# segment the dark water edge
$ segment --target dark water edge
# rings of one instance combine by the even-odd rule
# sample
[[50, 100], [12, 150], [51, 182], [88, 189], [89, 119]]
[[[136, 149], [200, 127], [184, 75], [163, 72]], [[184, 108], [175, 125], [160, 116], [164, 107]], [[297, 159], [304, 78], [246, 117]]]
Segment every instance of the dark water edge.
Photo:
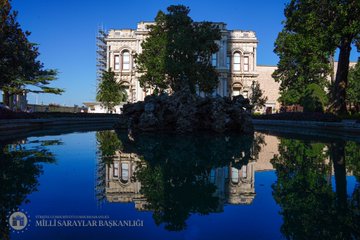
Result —
[[0, 141], [9, 142], [26, 138], [31, 137], [57, 136], [58, 135], [74, 133], [79, 133], [95, 131], [112, 130], [113, 128], [113, 123], [105, 123], [101, 124], [97, 123], [98, 124], [86, 124], [74, 125], [52, 126], [48, 126], [40, 128], [30, 129], [24, 129], [20, 134], [17, 130], [16, 134], [11, 131], [2, 131], [0, 135]]
[[[127, 239], [192, 239], [219, 239], [223, 238], [260, 239], [359, 239], [359, 189], [360, 143], [339, 138], [305, 137], [296, 134], [274, 135], [257, 132], [252, 136], [222, 135], [201, 133], [189, 136], [178, 136], [170, 134], [139, 134], [130, 139], [125, 132], [103, 131], [91, 132], [87, 131], [72, 133], [70, 129], [66, 132], [41, 132], [35, 137], [14, 136], [6, 141], [0, 141], [2, 149], [0, 153], [0, 182], [1, 230], [3, 239], [101, 239], [105, 237]], [[36, 222], [36, 216], [67, 216], [71, 215], [106, 216], [116, 220], [143, 220], [143, 226], [121, 227], [37, 227], [33, 224], [21, 234], [6, 227], [7, 213], [15, 208], [22, 209], [28, 213], [32, 221]]]
[[344, 131], [332, 131], [324, 129], [308, 128], [302, 128], [304, 127], [299, 128], [295, 126], [293, 127], [272, 126], [256, 124], [254, 126], [255, 131], [276, 136], [288, 138], [305, 139], [309, 139], [321, 141], [331, 141], [335, 139], [340, 139], [346, 141], [351, 141], [360, 142], [360, 135], [358, 132]]

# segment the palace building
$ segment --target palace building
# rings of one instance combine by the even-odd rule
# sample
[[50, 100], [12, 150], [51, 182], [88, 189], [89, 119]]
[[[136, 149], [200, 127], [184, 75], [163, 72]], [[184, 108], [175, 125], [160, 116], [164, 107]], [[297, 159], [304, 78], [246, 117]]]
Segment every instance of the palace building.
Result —
[[[280, 110], [280, 104], [278, 101], [280, 83], [276, 83], [271, 74], [276, 70], [277, 66], [261, 66], [257, 65], [257, 47], [259, 42], [254, 31], [232, 30], [227, 29], [225, 22], [214, 23], [221, 31], [221, 39], [217, 42], [219, 46], [219, 51], [211, 56], [211, 63], [215, 67], [219, 74], [219, 84], [212, 96], [226, 96], [230, 97], [239, 95], [243, 95], [246, 99], [251, 93], [251, 87], [254, 81], [258, 82], [267, 99], [265, 107], [261, 109], [260, 113], [274, 113]], [[153, 22], [139, 22], [136, 29], [113, 29], [107, 32], [103, 42], [98, 51], [101, 50], [102, 54], [98, 54], [98, 62], [105, 70], [110, 68], [115, 72], [116, 78], [127, 88], [128, 102], [135, 102], [144, 100], [145, 96], [151, 94], [151, 89], [144, 89], [140, 87], [139, 79], [140, 74], [137, 70], [135, 62], [135, 55], [142, 52], [141, 43], [147, 38], [149, 31], [148, 26], [156, 23]], [[89, 112], [93, 108], [96, 113], [95, 105], [101, 108], [100, 104], [86, 104], [91, 106]], [[334, 72], [336, 75], [337, 65], [337, 61], [334, 64]], [[350, 62], [350, 67], [354, 66], [356, 62]], [[121, 105], [116, 107], [120, 108], [116, 112], [120, 112]], [[201, 92], [197, 94], [203, 95]], [[103, 109], [98, 111], [106, 111]]]
[[[219, 51], [211, 56], [211, 63], [217, 70], [219, 74], [219, 84], [213, 95], [225, 96], [232, 97], [240, 94], [247, 98], [251, 93], [251, 86], [254, 81], [258, 81], [268, 100], [263, 111], [270, 112], [275, 112], [280, 107], [277, 102], [279, 85], [270, 77], [275, 67], [257, 66], [257, 52], [258, 40], [254, 31], [232, 30], [228, 30], [225, 23], [213, 23], [220, 27], [221, 33], [221, 40], [218, 41]], [[140, 75], [137, 71], [135, 61], [135, 55], [142, 52], [141, 44], [146, 38], [149, 31], [147, 27], [155, 22], [139, 22], [136, 29], [113, 29], [108, 32], [104, 40], [104, 47], [106, 56], [104, 60], [107, 69], [111, 68], [116, 73], [116, 78], [126, 86], [128, 95], [128, 102], [135, 102], [144, 100], [145, 96], [151, 94], [151, 89], [145, 90], [141, 88], [138, 80]]]

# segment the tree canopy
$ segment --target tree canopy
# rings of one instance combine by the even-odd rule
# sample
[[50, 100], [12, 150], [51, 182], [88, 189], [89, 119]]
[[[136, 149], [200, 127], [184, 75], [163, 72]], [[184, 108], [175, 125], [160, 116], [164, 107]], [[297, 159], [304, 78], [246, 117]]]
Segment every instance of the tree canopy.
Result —
[[299, 104], [305, 93], [306, 86], [312, 84], [317, 84], [319, 87], [324, 88], [326, 84], [326, 78], [330, 72], [330, 66], [329, 57], [332, 53], [322, 51], [322, 46], [319, 42], [316, 36], [307, 36], [303, 34], [295, 33], [285, 28], [282, 32], [280, 32], [275, 43], [275, 48], [274, 52], [280, 57], [277, 70], [273, 74], [274, 79], [280, 83], [280, 96], [279, 101], [285, 105]]
[[56, 79], [57, 71], [45, 69], [43, 63], [37, 59], [39, 55], [37, 44], [31, 43], [28, 39], [30, 32], [22, 30], [16, 19], [17, 15], [17, 11], [12, 11], [10, 1], [8, 0], [0, 0], [0, 87], [4, 92], [7, 97], [10, 94], [16, 94], [23, 91], [25, 87], [30, 85], [35, 86], [30, 89], [25, 90], [29, 92], [62, 94], [63, 90], [58, 88], [47, 87], [51, 82]]
[[198, 89], [207, 93], [211, 93], [218, 83], [218, 75], [211, 63], [211, 55], [218, 51], [218, 46], [216, 41], [221, 39], [220, 29], [215, 25], [209, 22], [195, 22], [188, 16], [190, 9], [182, 5], [172, 5], [167, 8], [167, 13], [159, 11], [155, 19], [155, 25], [149, 26], [150, 30], [148, 38], [142, 44], [142, 53], [137, 56], [136, 61], [139, 71], [143, 74], [139, 79], [142, 87], [154, 87], [157, 92], [162, 92], [167, 89], [174, 91], [178, 91], [188, 89], [193, 93]]
[[[359, 48], [360, 30], [360, 2], [356, 0], [292, 0], [286, 5], [285, 14], [284, 29], [279, 35], [275, 45], [275, 52], [280, 56], [279, 68], [274, 74], [274, 78], [282, 83], [280, 89], [283, 101], [287, 100], [298, 101], [303, 93], [300, 86], [304, 87], [306, 84], [315, 83], [323, 88], [323, 80], [329, 75], [329, 69], [330, 59], [337, 48], [339, 51], [338, 66], [333, 85], [330, 89], [331, 95], [331, 101], [330, 108], [333, 112], [341, 114], [347, 112], [346, 105], [346, 90], [348, 86], [348, 81], [349, 61], [352, 44], [356, 44]], [[296, 98], [292, 98], [287, 95], [288, 91], [296, 93]]]

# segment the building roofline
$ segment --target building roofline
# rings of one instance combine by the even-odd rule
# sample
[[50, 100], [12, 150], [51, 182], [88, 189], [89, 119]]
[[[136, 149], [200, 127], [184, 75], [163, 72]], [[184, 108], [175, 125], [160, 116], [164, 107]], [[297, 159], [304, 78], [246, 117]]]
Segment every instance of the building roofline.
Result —
[[268, 65], [264, 64], [266, 65], [262, 64], [260, 65], [258, 64], [257, 63], [257, 67], [277, 67], [277, 65]]
[[[257, 67], [277, 67], [277, 65], [273, 65], [261, 64], [257, 64]], [[351, 61], [348, 63], [352, 64], [356, 64], [358, 62], [354, 61]], [[338, 61], [333, 62], [336, 63], [338, 63]]]

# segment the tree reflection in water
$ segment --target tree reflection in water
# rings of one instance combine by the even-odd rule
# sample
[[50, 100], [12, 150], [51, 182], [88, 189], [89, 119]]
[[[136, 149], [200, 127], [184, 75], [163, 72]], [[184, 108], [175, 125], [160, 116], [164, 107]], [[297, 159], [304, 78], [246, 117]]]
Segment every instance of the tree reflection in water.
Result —
[[[359, 145], [352, 143], [346, 143], [342, 141], [337, 141], [325, 144], [291, 139], [281, 139], [279, 147], [279, 154], [272, 159], [272, 163], [276, 171], [277, 177], [277, 181], [273, 186], [273, 195], [276, 201], [281, 206], [281, 213], [284, 222], [281, 228], [282, 234], [289, 239], [351, 239], [360, 237], [359, 230], [359, 183], [349, 199], [346, 192], [346, 175], [351, 169], [353, 174], [359, 174], [354, 170], [359, 168]], [[335, 174], [336, 190], [337, 191], [333, 192], [330, 179], [332, 174]], [[358, 181], [360, 175], [356, 175]]]
[[105, 195], [106, 179], [107, 173], [106, 175], [106, 170], [113, 162], [114, 158], [116, 158], [116, 154], [123, 149], [122, 143], [119, 139], [117, 135], [114, 131], [110, 131], [100, 131], [96, 133], [96, 137], [98, 149], [97, 153], [100, 160], [97, 165], [97, 176], [96, 195], [100, 203], [105, 200]]
[[1, 212], [0, 223], [1, 239], [9, 239], [9, 231], [6, 218], [10, 211], [18, 208], [21, 204], [29, 202], [27, 195], [37, 190], [38, 184], [38, 178], [43, 172], [41, 163], [55, 163], [55, 156], [45, 147], [53, 145], [58, 145], [63, 144], [58, 140], [48, 140], [42, 141], [38, 140], [30, 142], [26, 140], [20, 140], [9, 143], [0, 142], [0, 200]]
[[[106, 197], [109, 202], [134, 202], [137, 210], [152, 210], [154, 220], [157, 225], [163, 224], [167, 230], [178, 231], [186, 229], [186, 221], [191, 214], [207, 214], [222, 211], [222, 206], [227, 202], [238, 204], [243, 203], [247, 204], [251, 203], [255, 195], [254, 184], [254, 169], [250, 166], [256, 159], [264, 141], [262, 135], [248, 136], [237, 136], [211, 135], [203, 134], [187, 136], [180, 136], [168, 134], [143, 134], [135, 137], [135, 141], [129, 141], [125, 135], [118, 133], [121, 140], [122, 150], [112, 156], [113, 164], [103, 168], [102, 172], [107, 180], [105, 184], [104, 191]], [[102, 144], [108, 145], [101, 139], [99, 149], [103, 149]], [[112, 132], [107, 134], [116, 134]]]

